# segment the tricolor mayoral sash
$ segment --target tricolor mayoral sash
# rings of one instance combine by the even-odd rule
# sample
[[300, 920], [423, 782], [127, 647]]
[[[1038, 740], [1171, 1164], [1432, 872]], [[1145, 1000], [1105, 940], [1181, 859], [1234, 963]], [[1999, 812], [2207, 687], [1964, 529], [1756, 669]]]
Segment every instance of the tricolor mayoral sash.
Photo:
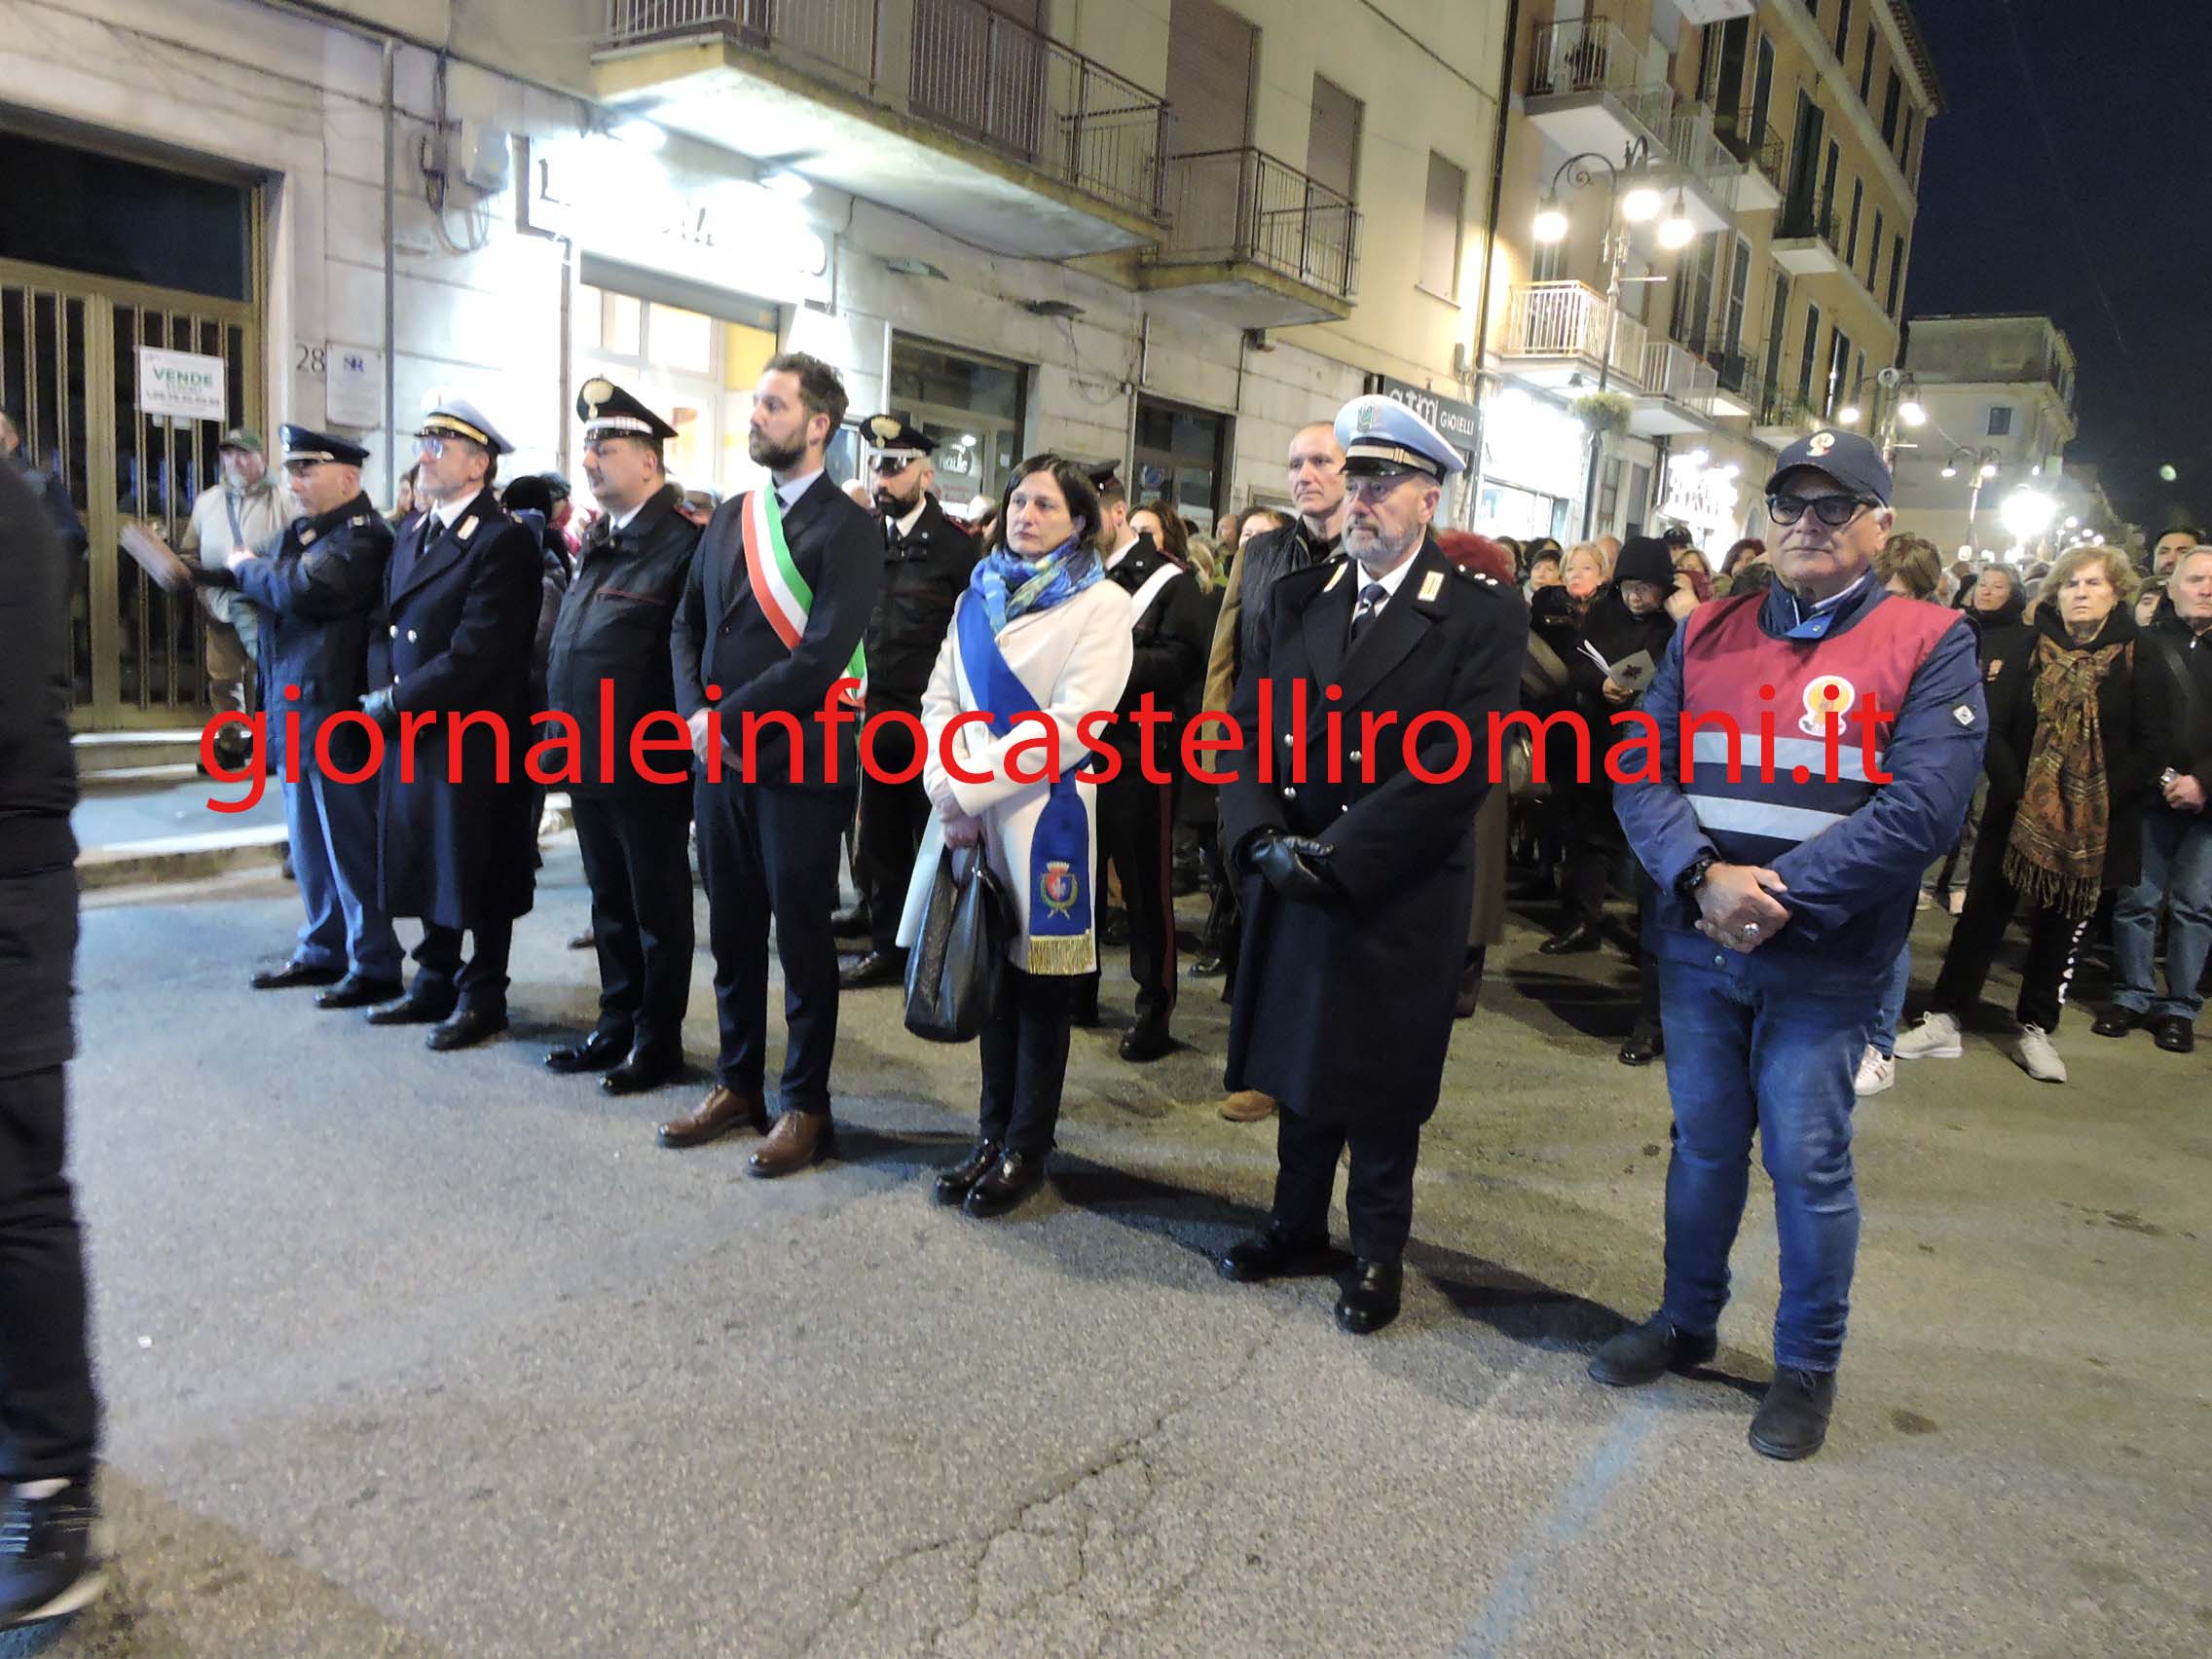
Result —
[[[774, 487], [756, 488], [746, 497], [741, 522], [743, 546], [753, 594], [771, 627], [788, 650], [795, 650], [811, 610], [813, 592], [793, 559], [785, 536], [780, 499]], [[846, 700], [856, 707], [864, 700], [866, 684], [865, 645], [857, 645], [844, 673], [862, 683]]]
[[[1088, 973], [1094, 965], [1090, 817], [1074, 775], [1064, 773], [1051, 785], [1027, 845], [1027, 870], [1009, 869], [1013, 879], [1026, 883], [1028, 922], [1027, 973], [1063, 976]], [[1039, 711], [1043, 701], [1020, 682], [996, 645], [985, 607], [972, 594], [964, 597], [955, 613], [956, 668], [974, 710], [986, 715], [994, 738], [1012, 734], [1017, 714]], [[1011, 861], [1016, 851], [1010, 842], [1005, 849]]]

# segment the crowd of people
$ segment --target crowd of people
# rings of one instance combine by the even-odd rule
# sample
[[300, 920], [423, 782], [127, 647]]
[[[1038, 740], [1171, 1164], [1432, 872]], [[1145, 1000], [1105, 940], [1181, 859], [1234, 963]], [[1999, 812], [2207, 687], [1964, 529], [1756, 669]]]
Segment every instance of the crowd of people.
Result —
[[[1818, 1452], [1832, 1413], [1860, 1220], [1850, 1154], [1852, 1101], [1893, 1086], [1895, 1059], [1956, 1054], [2005, 934], [2025, 920], [2016, 1052], [2032, 1077], [2065, 1079], [2052, 1040], [2080, 955], [2107, 913], [2115, 989], [2095, 1031], [2190, 1051], [2212, 931], [2212, 546], [2185, 529], [2154, 548], [2155, 603], [2120, 548], [2069, 547], [2047, 569], [1954, 565], [1897, 525], [1884, 457], [1856, 433], [1822, 430], [1789, 447], [1765, 488], [1776, 545], [1740, 541], [1714, 566], [1685, 534], [1521, 544], [1437, 526], [1460, 452], [1410, 408], [1370, 395], [1297, 429], [1284, 460], [1289, 512], [1261, 507], [1198, 526], [1172, 500], [1132, 500], [1119, 468], [1043, 453], [1014, 465], [996, 504], [965, 526], [935, 496], [931, 438], [895, 412], [864, 419], [865, 488], [830, 477], [847, 395], [830, 365], [787, 352], [756, 387], [748, 449], [771, 482], [721, 501], [667, 477], [668, 421], [603, 378], [578, 392], [588, 516], [558, 478], [497, 476], [511, 444], [471, 400], [440, 394], [422, 420], [399, 511], [379, 513], [360, 487], [366, 449], [337, 434], [284, 426], [285, 510], [276, 511], [256, 434], [238, 429], [177, 570], [256, 663], [261, 718], [221, 680], [228, 715], [280, 775], [304, 920], [289, 955], [251, 979], [461, 1050], [506, 1029], [514, 922], [533, 906], [546, 785], [516, 762], [554, 743], [588, 884], [600, 990], [595, 1021], [543, 1063], [625, 1095], [677, 1082], [695, 954], [693, 859], [704, 893], [718, 1035], [710, 1088], [657, 1130], [671, 1150], [750, 1134], [749, 1174], [776, 1179], [836, 1156], [833, 1079], [840, 998], [903, 986], [940, 882], [987, 866], [1006, 896], [1002, 976], [980, 1024], [977, 1141], [930, 1191], [974, 1218], [1005, 1214], [1044, 1184], [1076, 1027], [1099, 1023], [1101, 949], [1124, 945], [1134, 1003], [1118, 1053], [1137, 1065], [1168, 1053], [1182, 981], [1220, 979], [1231, 1011], [1221, 1115], [1276, 1124], [1276, 1183], [1265, 1225], [1218, 1263], [1238, 1283], [1329, 1270], [1328, 1206], [1342, 1165], [1352, 1250], [1335, 1317], [1363, 1336], [1397, 1316], [1422, 1130], [1438, 1103], [1455, 1024], [1475, 1014], [1510, 891], [1560, 906], [1540, 958], [1618, 947], [1637, 976], [1625, 1064], [1666, 1057], [1674, 1117], [1662, 1307], [1592, 1356], [1596, 1381], [1630, 1387], [1713, 1354], [1755, 1134], [1774, 1184], [1782, 1275], [1775, 1372], [1749, 1439], [1778, 1459]], [[75, 1226], [61, 1170], [72, 799], [58, 664], [26, 656], [15, 756], [47, 832], [7, 842], [11, 889], [49, 945], [0, 965], [23, 1021], [0, 1038], [0, 1104], [35, 1153], [5, 1200], [41, 1223], [7, 1290], [46, 1323], [0, 1354], [23, 1421], [0, 1606], [55, 1608], [90, 1582], [92, 1403]], [[1957, 918], [1926, 1012], [1902, 1030], [1915, 905]], [[36, 497], [11, 480], [0, 523], [59, 572]], [[786, 1046], [771, 1111], [767, 1073], [770, 940], [783, 969]], [[1454, 733], [1519, 732], [1497, 777], [1454, 754]], [[1649, 763], [1615, 771], [1602, 754], [1627, 715], [1652, 730]], [[1177, 889], [1208, 901], [1194, 961], [1177, 939]], [[1835, 736], [1859, 701], [1884, 713], [1860, 747]], [[410, 979], [394, 920], [419, 923]]]

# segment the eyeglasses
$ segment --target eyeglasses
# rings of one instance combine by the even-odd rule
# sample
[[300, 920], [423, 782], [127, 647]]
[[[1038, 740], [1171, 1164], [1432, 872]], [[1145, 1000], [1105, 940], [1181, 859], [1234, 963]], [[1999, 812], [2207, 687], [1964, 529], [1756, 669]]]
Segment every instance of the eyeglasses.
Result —
[[441, 458], [447, 440], [439, 435], [426, 433], [417, 433], [416, 438], [416, 453], [424, 459], [436, 460]]
[[1372, 501], [1384, 498], [1398, 485], [1409, 480], [1419, 480], [1424, 475], [1412, 470], [1401, 470], [1379, 474], [1347, 475], [1345, 480], [1347, 495], [1360, 499]]
[[1767, 498], [1768, 513], [1776, 523], [1785, 526], [1795, 525], [1810, 507], [1821, 524], [1830, 528], [1840, 528], [1851, 522], [1861, 511], [1880, 504], [1870, 498], [1852, 495], [1834, 495], [1812, 498], [1780, 495]]

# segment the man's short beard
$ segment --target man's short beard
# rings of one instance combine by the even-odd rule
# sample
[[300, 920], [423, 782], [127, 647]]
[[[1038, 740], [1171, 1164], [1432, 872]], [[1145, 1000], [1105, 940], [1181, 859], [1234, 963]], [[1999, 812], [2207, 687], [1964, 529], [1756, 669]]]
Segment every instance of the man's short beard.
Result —
[[[1379, 527], [1357, 526], [1347, 523], [1345, 534], [1345, 549], [1363, 570], [1384, 569], [1393, 566], [1419, 545], [1425, 534], [1426, 526], [1416, 526], [1409, 534], [1404, 545], [1393, 549]], [[1371, 530], [1375, 541], [1382, 551], [1380, 557], [1351, 547], [1350, 538], [1354, 529]]]
[[748, 448], [751, 461], [775, 472], [789, 472], [797, 466], [807, 454], [803, 443], [787, 448], [777, 446], [760, 431], [749, 433]]

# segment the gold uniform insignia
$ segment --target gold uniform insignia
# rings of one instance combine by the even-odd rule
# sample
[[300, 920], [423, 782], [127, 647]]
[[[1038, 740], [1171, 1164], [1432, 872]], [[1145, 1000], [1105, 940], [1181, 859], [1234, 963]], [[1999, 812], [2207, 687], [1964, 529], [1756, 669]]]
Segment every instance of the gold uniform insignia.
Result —
[[611, 399], [616, 389], [611, 382], [602, 378], [595, 378], [586, 382], [580, 392], [581, 400], [588, 405], [593, 415]]
[[313, 543], [317, 534], [314, 530], [310, 529], [302, 533], [301, 539], [301, 544], [303, 548]]
[[887, 443], [898, 437], [900, 430], [899, 423], [887, 416], [876, 416], [869, 421], [869, 433], [880, 443]]
[[478, 521], [475, 515], [471, 514], [462, 521], [459, 527], [457, 534], [458, 538], [465, 542], [472, 535]]
[[1426, 603], [1435, 601], [1441, 591], [1443, 580], [1442, 573], [1432, 571], [1425, 576], [1418, 596], [1419, 602]]
[[1321, 591], [1327, 593], [1333, 590], [1343, 578], [1346, 570], [1348, 566], [1348, 561], [1339, 561], [1337, 569], [1331, 575]]

